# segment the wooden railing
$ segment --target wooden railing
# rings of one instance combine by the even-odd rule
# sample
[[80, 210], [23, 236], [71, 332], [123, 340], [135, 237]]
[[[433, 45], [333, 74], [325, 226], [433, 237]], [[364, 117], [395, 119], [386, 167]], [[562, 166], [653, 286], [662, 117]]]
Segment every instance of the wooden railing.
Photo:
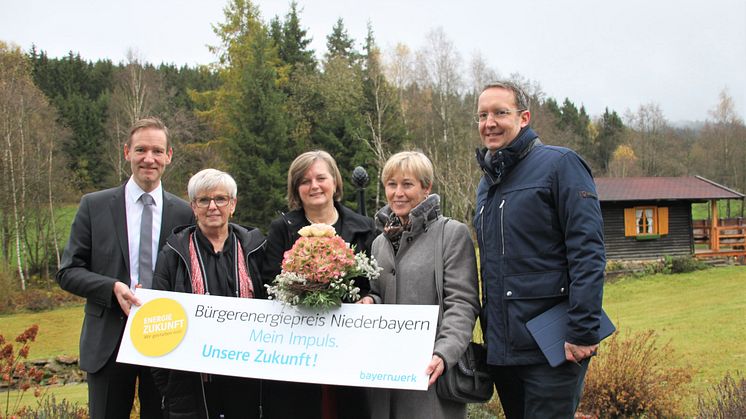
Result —
[[693, 220], [693, 235], [695, 244], [707, 244], [711, 251], [742, 251], [746, 250], [746, 226], [742, 217], [735, 219], [726, 219], [718, 221], [718, 226], [714, 228], [710, 225], [709, 220]]

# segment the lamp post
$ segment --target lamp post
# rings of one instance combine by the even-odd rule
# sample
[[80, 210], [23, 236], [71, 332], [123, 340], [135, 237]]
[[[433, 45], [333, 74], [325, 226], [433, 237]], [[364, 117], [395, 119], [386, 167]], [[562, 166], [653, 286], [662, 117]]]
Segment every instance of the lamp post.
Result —
[[365, 189], [368, 184], [370, 179], [365, 169], [361, 166], [357, 166], [352, 173], [352, 180], [353, 184], [357, 187], [357, 191], [358, 213], [364, 216], [367, 216], [367, 213], [365, 205]]

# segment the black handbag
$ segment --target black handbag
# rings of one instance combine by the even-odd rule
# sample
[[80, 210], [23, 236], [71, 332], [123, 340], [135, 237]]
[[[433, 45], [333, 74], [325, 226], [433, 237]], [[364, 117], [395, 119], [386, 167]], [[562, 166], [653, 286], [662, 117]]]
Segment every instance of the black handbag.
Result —
[[486, 357], [488, 353], [481, 343], [470, 342], [466, 350], [456, 365], [446, 371], [436, 382], [436, 391], [439, 397], [462, 403], [483, 403], [489, 401], [493, 394], [493, 382], [487, 371]]
[[[458, 361], [452, 368], [448, 368], [436, 381], [436, 391], [439, 397], [461, 403], [483, 403], [489, 401], [492, 397], [494, 388], [492, 380], [487, 370], [487, 351], [481, 343], [470, 342]], [[441, 224], [442, 228], [441, 237], [435, 240], [436, 244], [435, 264], [436, 290], [439, 300], [439, 318], [443, 313], [443, 250], [444, 232], [448, 217]]]

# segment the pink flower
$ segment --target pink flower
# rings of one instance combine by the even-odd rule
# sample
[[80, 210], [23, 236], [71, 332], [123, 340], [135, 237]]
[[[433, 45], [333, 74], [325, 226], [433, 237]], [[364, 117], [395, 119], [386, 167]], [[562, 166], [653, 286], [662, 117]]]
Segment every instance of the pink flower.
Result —
[[354, 250], [340, 237], [335, 235], [330, 237], [324, 236], [320, 237], [312, 236], [299, 238], [290, 250], [285, 252], [282, 265], [282, 270], [304, 276], [309, 282], [328, 283], [331, 279], [343, 277], [349, 269], [355, 265]]

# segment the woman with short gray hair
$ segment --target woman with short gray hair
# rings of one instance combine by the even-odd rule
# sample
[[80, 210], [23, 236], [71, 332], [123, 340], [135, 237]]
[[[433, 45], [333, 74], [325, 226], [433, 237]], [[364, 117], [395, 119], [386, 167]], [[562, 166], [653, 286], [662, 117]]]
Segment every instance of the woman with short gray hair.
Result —
[[[241, 298], [267, 298], [261, 278], [261, 267], [265, 243], [264, 235], [257, 228], [245, 227], [229, 222], [235, 210], [238, 197], [236, 181], [228, 174], [215, 169], [204, 169], [193, 176], [188, 183], [188, 194], [197, 225], [178, 227], [169, 238], [158, 258], [153, 281], [153, 289]], [[173, 418], [189, 417], [206, 418], [228, 417], [260, 418], [260, 380], [163, 369], [153, 369], [154, 379], [162, 395], [166, 417]]]

